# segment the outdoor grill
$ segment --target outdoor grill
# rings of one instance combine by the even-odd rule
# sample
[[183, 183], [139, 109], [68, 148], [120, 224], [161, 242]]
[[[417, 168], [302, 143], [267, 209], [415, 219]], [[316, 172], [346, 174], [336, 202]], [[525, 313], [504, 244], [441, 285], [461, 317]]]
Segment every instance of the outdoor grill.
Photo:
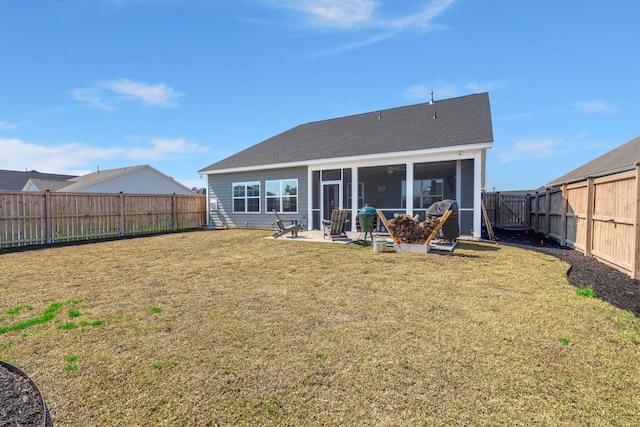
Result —
[[367, 241], [367, 233], [369, 233], [373, 243], [373, 234], [375, 221], [377, 214], [375, 208], [366, 205], [361, 209], [360, 209], [358, 218], [361, 230], [364, 234], [364, 240]]
[[455, 240], [459, 237], [458, 214], [458, 206], [456, 200], [443, 200], [432, 204], [425, 212], [426, 217], [442, 217], [447, 210], [452, 211], [442, 227], [441, 234], [443, 239], [451, 241]]

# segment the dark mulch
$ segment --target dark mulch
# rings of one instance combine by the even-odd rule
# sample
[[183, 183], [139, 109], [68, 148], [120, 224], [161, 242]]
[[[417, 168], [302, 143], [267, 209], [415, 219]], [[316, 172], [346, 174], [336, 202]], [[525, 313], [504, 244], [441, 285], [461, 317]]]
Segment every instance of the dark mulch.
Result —
[[551, 239], [546, 239], [543, 235], [527, 231], [519, 231], [495, 229], [495, 236], [501, 244], [511, 244], [529, 247], [535, 250], [550, 254], [569, 263], [570, 267], [567, 273], [569, 281], [572, 285], [580, 288], [585, 287], [591, 287], [595, 292], [597, 297], [609, 302], [619, 308], [633, 312], [636, 316], [640, 317], [640, 280], [632, 279], [627, 275], [596, 260], [570, 248], [560, 246], [558, 242]]
[[29, 378], [19, 370], [15, 371], [16, 368], [10, 365], [0, 364], [0, 427], [11, 426], [52, 426], [51, 418], [48, 415], [48, 411], [43, 401], [42, 396], [37, 388]]

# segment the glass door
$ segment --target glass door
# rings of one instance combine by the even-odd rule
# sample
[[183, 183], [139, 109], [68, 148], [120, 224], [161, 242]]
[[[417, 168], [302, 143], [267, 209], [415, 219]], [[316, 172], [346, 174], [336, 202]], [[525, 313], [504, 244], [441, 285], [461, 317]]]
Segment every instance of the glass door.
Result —
[[322, 195], [321, 199], [322, 213], [322, 219], [330, 219], [333, 209], [342, 209], [342, 185], [341, 181], [324, 181], [322, 184]]

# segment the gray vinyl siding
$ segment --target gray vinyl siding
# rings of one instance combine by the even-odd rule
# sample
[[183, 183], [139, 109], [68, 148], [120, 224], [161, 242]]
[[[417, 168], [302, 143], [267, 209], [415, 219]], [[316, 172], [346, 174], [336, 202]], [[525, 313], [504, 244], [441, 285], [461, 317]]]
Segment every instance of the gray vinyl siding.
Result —
[[[283, 220], [296, 219], [307, 227], [308, 223], [308, 201], [307, 190], [308, 178], [306, 166], [297, 168], [292, 168], [269, 170], [258, 170], [247, 172], [216, 175], [209, 175], [208, 182], [208, 188], [209, 200], [217, 198], [217, 211], [209, 211], [210, 225], [219, 228], [238, 228], [261, 229], [275, 229], [275, 218], [272, 212], [266, 212], [266, 205], [265, 182], [275, 180], [298, 179], [298, 188], [297, 213], [280, 213], [279, 215]], [[242, 182], [260, 182], [260, 213], [233, 213], [233, 199], [232, 184]]]
[[462, 174], [460, 202], [460, 208], [474, 208], [474, 160], [461, 160], [461, 174]]

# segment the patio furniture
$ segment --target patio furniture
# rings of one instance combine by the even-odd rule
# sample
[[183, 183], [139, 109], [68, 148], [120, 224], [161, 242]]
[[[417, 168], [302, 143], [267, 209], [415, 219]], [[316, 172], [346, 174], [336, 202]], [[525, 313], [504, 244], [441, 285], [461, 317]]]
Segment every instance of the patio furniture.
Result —
[[330, 237], [332, 241], [339, 239], [349, 239], [346, 233], [346, 226], [349, 221], [347, 218], [349, 211], [345, 210], [333, 209], [330, 220], [322, 220], [323, 230], [323, 238]]
[[297, 219], [286, 220], [290, 222], [290, 225], [285, 225], [283, 221], [279, 216], [276, 210], [274, 208], [272, 211], [276, 218], [276, 224], [278, 225], [279, 231], [274, 234], [273, 237], [277, 238], [291, 231], [292, 237], [298, 237], [298, 233], [301, 228], [301, 224], [299, 224]]

